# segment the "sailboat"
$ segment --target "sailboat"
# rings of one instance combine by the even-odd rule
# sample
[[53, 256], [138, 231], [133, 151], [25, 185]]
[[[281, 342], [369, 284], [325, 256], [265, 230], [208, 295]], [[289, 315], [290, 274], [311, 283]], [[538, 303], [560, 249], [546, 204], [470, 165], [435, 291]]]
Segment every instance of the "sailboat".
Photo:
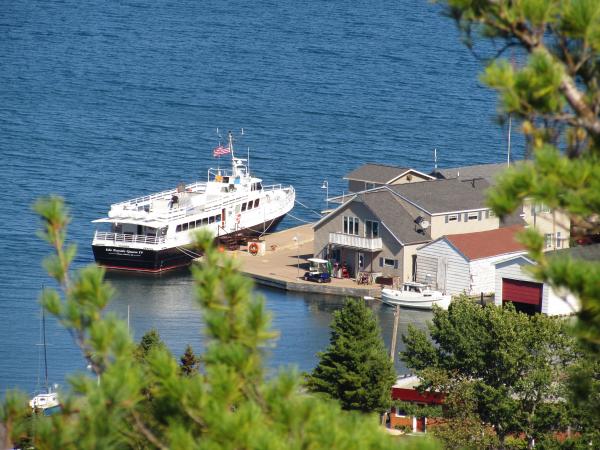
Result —
[[44, 358], [45, 380], [45, 391], [34, 396], [29, 403], [30, 407], [35, 411], [43, 411], [59, 406], [58, 392], [53, 392], [49, 384], [48, 379], [47, 351], [45, 321], [45, 312], [42, 307], [42, 331], [43, 341], [41, 345], [43, 346]]

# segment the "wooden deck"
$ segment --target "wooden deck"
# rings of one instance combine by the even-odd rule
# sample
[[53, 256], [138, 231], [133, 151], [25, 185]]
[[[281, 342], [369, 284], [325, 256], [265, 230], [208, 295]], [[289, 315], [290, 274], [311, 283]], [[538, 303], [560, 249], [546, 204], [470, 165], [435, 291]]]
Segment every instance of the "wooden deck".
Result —
[[380, 297], [381, 289], [379, 285], [359, 285], [352, 279], [332, 279], [331, 283], [320, 283], [303, 281], [302, 277], [308, 266], [307, 259], [313, 256], [313, 234], [312, 223], [264, 236], [266, 243], [266, 251], [263, 256], [250, 254], [244, 246], [241, 250], [228, 252], [239, 261], [242, 272], [252, 278], [259, 284], [291, 291], [304, 292], [353, 297]]

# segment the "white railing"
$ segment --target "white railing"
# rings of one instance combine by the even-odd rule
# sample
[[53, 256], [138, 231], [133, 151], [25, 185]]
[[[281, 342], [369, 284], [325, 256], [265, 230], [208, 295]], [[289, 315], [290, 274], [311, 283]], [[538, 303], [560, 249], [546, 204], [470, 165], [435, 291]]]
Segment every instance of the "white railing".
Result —
[[[156, 193], [155, 193], [141, 197], [131, 199], [111, 205], [111, 206], [143, 204], [151, 200], [170, 196], [177, 193], [177, 188], [175, 188]], [[203, 193], [206, 189], [206, 182], [199, 181], [194, 183], [188, 184], [185, 187], [186, 190], [190, 190], [196, 193]]]
[[331, 232], [329, 234], [329, 243], [337, 245], [371, 251], [379, 251], [383, 249], [382, 240], [381, 238], [368, 238], [340, 233]]
[[104, 232], [96, 231], [94, 238], [95, 241], [121, 242], [130, 243], [136, 243], [149, 244], [153, 245], [160, 244], [165, 242], [165, 236], [144, 235], [130, 234], [115, 233], [109, 232]]

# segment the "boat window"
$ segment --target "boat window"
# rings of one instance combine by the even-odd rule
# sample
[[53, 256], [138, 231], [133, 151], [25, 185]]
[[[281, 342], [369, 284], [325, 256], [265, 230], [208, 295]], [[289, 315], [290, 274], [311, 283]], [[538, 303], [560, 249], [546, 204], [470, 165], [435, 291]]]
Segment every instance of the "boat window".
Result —
[[180, 223], [178, 226], [177, 224], [176, 231], [176, 232], [180, 232], [182, 231], [182, 227]]
[[208, 222], [209, 224], [214, 223], [215, 219], [215, 216], [210, 216], [209, 218], [209, 222]]
[[189, 223], [189, 229], [194, 229], [196, 226], [195, 221], [193, 221]]
[[184, 224], [182, 224], [182, 231], [184, 231], [188, 230], [188, 224], [186, 223]]
[[221, 214], [218, 214], [216, 217], [216, 221], [217, 223], [221, 222]]
[[262, 184], [263, 183], [259, 182], [257, 184], [257, 188], [258, 190], [262, 190], [263, 189]]
[[246, 203], [244, 203], [241, 205], [241, 209], [242, 213], [244, 211], [246, 211]]
[[208, 224], [208, 217], [207, 219], [206, 217], [202, 219], [202, 225], [204, 225]]
[[258, 207], [259, 203], [259, 199], [256, 199], [254, 202], [254, 206], [255, 208]]
[[248, 202], [248, 209], [252, 209], [253, 205], [253, 201], [249, 201], [251, 202]]

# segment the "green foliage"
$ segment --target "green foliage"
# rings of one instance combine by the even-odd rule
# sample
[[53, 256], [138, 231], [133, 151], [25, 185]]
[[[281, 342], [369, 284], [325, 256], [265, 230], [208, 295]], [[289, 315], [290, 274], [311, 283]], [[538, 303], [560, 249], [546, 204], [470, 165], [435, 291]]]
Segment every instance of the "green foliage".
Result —
[[[445, 413], [447, 418], [482, 422], [494, 428], [500, 440], [511, 434], [523, 433], [530, 439], [536, 438], [551, 430], [562, 429], [560, 408], [552, 409], [553, 416], [549, 414], [550, 408], [561, 393], [561, 385], [557, 381], [564, 377], [572, 358], [574, 343], [566, 331], [564, 322], [541, 315], [529, 316], [515, 312], [513, 307], [499, 308], [492, 305], [482, 307], [463, 298], [452, 303], [448, 311], [436, 310], [429, 330], [433, 342], [426, 340], [423, 331], [410, 326], [408, 335], [402, 337], [407, 347], [401, 356], [408, 366], [416, 370], [422, 381], [422, 388], [447, 393]], [[551, 424], [541, 420], [553, 417]]]
[[[342, 411], [337, 403], [301, 393], [299, 374], [286, 370], [268, 380], [264, 378], [262, 357], [263, 349], [275, 335], [269, 328], [269, 317], [264, 308], [264, 301], [251, 292], [251, 283], [238, 272], [234, 263], [216, 250], [209, 235], [199, 236], [199, 244], [205, 252], [203, 262], [193, 269], [200, 303], [206, 322], [207, 351], [203, 358], [205, 371], [188, 377], [154, 332], [147, 333], [138, 347], [134, 344], [124, 323], [112, 315], [103, 312], [112, 292], [103, 279], [103, 270], [94, 266], [85, 268], [70, 280], [68, 263], [71, 259], [64, 251], [66, 218], [63, 200], [50, 198], [37, 203], [36, 208], [45, 220], [45, 235], [54, 249], [54, 262], [49, 265], [50, 272], [60, 284], [61, 292], [46, 290], [42, 296], [46, 310], [56, 316], [72, 335], [96, 373], [97, 381], [82, 373], [69, 378], [71, 392], [61, 392], [62, 410], [51, 417], [32, 416], [24, 396], [8, 393], [0, 409], [1, 428], [6, 430], [5, 449], [18, 444], [26, 448], [55, 449], [103, 448], [209, 449], [271, 449], [332, 448], [341, 449], [398, 448], [395, 442], [378, 427], [375, 418]], [[432, 444], [424, 439], [404, 443], [401, 448], [419, 449], [432, 448]]]
[[[528, 57], [519, 67], [498, 56], [491, 61], [481, 79], [500, 94], [502, 114], [508, 113], [521, 120], [533, 161], [508, 169], [489, 195], [489, 203], [501, 217], [516, 210], [526, 198], [565, 212], [569, 215], [573, 227], [581, 233], [600, 234], [600, 3], [596, 0], [521, 0], [517, 1], [437, 0], [446, 7], [447, 14], [455, 20], [468, 46], [472, 46], [477, 36], [503, 43], [505, 48], [518, 47]], [[548, 260], [538, 249], [538, 241], [530, 234], [524, 238], [540, 267], [534, 275], [556, 288], [566, 288], [578, 296], [582, 304], [578, 330], [582, 340], [595, 344], [600, 357], [600, 262]]]
[[187, 345], [184, 353], [180, 359], [180, 364], [181, 370], [184, 375], [190, 376], [198, 373], [199, 366], [200, 360], [195, 354], [192, 349], [191, 345]]
[[168, 351], [166, 345], [162, 340], [158, 331], [154, 327], [148, 331], [142, 336], [138, 345], [135, 351], [135, 356], [138, 361], [142, 362], [146, 360], [151, 352], [155, 350], [163, 350]]
[[373, 313], [363, 301], [349, 299], [341, 310], [335, 312], [331, 325], [331, 335], [330, 344], [326, 351], [319, 354], [320, 361], [312, 373], [307, 379], [307, 386], [311, 391], [322, 393], [339, 400], [344, 409], [368, 412], [374, 411], [382, 413], [389, 408], [391, 401], [391, 388], [395, 380], [395, 373], [381, 336], [381, 330]]

